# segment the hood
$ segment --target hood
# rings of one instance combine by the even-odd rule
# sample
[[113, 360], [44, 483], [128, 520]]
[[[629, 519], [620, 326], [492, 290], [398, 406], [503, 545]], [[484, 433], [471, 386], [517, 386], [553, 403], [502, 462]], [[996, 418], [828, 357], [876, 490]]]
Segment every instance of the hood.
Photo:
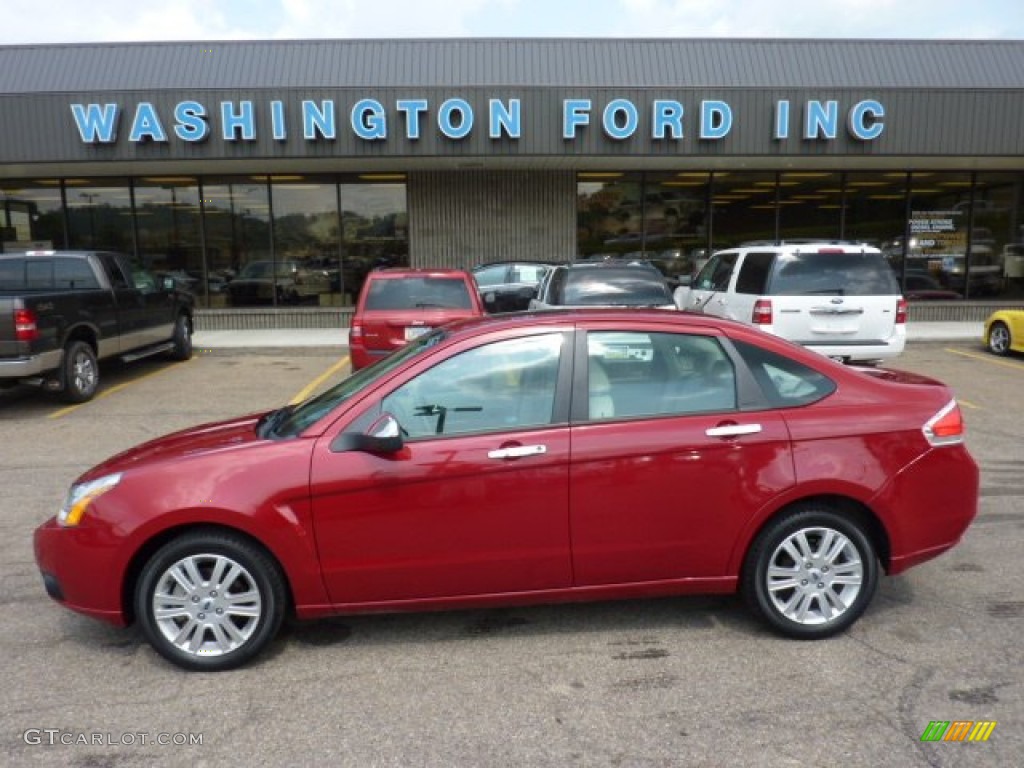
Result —
[[89, 470], [79, 478], [78, 483], [116, 472], [124, 472], [144, 464], [174, 460], [239, 447], [243, 445], [263, 441], [256, 435], [256, 426], [262, 414], [252, 414], [226, 421], [204, 424], [160, 437], [134, 447], [112, 457]]

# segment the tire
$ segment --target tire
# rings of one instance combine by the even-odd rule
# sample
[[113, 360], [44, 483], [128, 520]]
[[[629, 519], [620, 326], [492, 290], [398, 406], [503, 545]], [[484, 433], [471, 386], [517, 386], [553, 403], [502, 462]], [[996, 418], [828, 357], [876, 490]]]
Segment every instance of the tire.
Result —
[[799, 507], [790, 514], [770, 522], [755, 540], [746, 558], [742, 586], [744, 596], [754, 613], [783, 635], [798, 639], [821, 639], [842, 632], [855, 622], [866, 609], [876, 591], [879, 575], [879, 563], [873, 546], [862, 526], [825, 505]]
[[1001, 321], [996, 321], [990, 327], [988, 336], [987, 345], [988, 350], [995, 355], [1004, 356], [1009, 353], [1012, 341], [1010, 331], [1007, 325]]
[[61, 375], [62, 388], [61, 393], [62, 400], [72, 403], [80, 403], [85, 402], [93, 398], [99, 386], [99, 368], [95, 352], [89, 343], [79, 340], [69, 342], [65, 349], [62, 362]]
[[174, 664], [187, 670], [220, 671], [238, 667], [259, 654], [277, 634], [285, 613], [287, 591], [277, 562], [260, 547], [233, 533], [196, 531], [182, 535], [166, 544], [151, 557], [142, 570], [135, 591], [135, 611], [146, 639], [159, 654]]
[[169, 355], [173, 360], [184, 361], [190, 360], [193, 354], [192, 333], [192, 323], [190, 318], [183, 313], [178, 315], [175, 324], [172, 339], [174, 346]]

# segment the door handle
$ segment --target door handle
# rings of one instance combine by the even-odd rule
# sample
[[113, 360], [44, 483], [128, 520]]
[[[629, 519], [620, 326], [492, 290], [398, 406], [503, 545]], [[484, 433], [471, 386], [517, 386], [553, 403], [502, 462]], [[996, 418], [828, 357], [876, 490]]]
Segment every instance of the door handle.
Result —
[[547, 449], [545, 445], [515, 446], [497, 449], [488, 452], [488, 458], [495, 459], [508, 459], [545, 454]]
[[729, 425], [722, 425], [706, 429], [705, 434], [710, 437], [733, 437], [760, 433], [762, 430], [761, 424], [733, 424]]

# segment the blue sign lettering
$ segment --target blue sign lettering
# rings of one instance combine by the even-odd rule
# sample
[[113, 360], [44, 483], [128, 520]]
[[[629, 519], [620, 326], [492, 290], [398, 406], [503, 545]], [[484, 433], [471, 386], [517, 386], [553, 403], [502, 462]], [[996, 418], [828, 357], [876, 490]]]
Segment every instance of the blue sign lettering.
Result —
[[336, 139], [335, 112], [333, 100], [325, 100], [318, 106], [314, 101], [302, 101], [303, 127], [303, 136], [305, 140], [315, 140], [318, 133], [325, 139], [332, 140]]
[[221, 105], [222, 138], [226, 141], [234, 141], [240, 138], [247, 141], [256, 140], [253, 104], [251, 101], [239, 101], [239, 111], [235, 113], [233, 102], [223, 101]]
[[818, 138], [835, 139], [838, 133], [838, 101], [830, 100], [823, 103], [812, 99], [806, 103], [804, 138], [809, 140]]
[[200, 103], [193, 101], [185, 101], [177, 104], [175, 108], [175, 119], [177, 124], [174, 129], [175, 134], [181, 139], [188, 142], [197, 142], [205, 140], [209, 134], [209, 126], [205, 118], [206, 114], [205, 107]]
[[672, 139], [682, 139], [684, 135], [683, 124], [684, 109], [682, 104], [677, 101], [669, 100], [654, 100], [652, 108], [652, 139], [664, 139], [668, 133]]
[[602, 126], [606, 134], [611, 138], [617, 140], [625, 140], [634, 134], [637, 128], [639, 119], [637, 108], [633, 103], [625, 99], [613, 99], [605, 108], [602, 118]]
[[114, 103], [109, 103], [102, 106], [95, 104], [84, 105], [80, 104], [71, 104], [71, 110], [82, 141], [86, 143], [113, 143], [116, 139], [116, 128], [119, 115], [119, 106]]
[[139, 142], [146, 139], [158, 142], [167, 142], [167, 135], [152, 104], [148, 102], [141, 102], [137, 106], [129, 137], [130, 142]]
[[882, 104], [874, 100], [865, 100], [856, 104], [850, 111], [848, 117], [848, 130], [856, 138], [863, 141], [876, 139], [883, 133], [884, 125], [881, 121], [885, 114], [885, 110]]
[[563, 101], [563, 129], [562, 134], [564, 139], [571, 140], [576, 138], [577, 127], [589, 125], [590, 121], [591, 99], [568, 99]]
[[494, 139], [500, 139], [503, 130], [509, 138], [517, 139], [521, 137], [520, 99], [510, 99], [507, 107], [499, 99], [490, 99], [489, 104], [489, 138]]
[[732, 111], [728, 104], [722, 101], [708, 100], [701, 102], [700, 139], [705, 140], [715, 140], [724, 138], [730, 132], [733, 120]]
[[442, 103], [438, 115], [439, 128], [444, 135], [452, 139], [461, 139], [467, 136], [472, 129], [474, 120], [473, 110], [467, 101], [457, 98], [452, 98]]
[[405, 99], [396, 101], [396, 107], [398, 111], [405, 114], [406, 128], [406, 138], [410, 140], [418, 140], [420, 137], [420, 114], [424, 112], [428, 109], [428, 102], [424, 99]]
[[387, 138], [387, 128], [386, 117], [383, 105], [379, 101], [372, 99], [363, 99], [356, 103], [351, 110], [350, 121], [352, 127], [357, 136], [365, 140], [383, 140]]
[[277, 141], [286, 141], [287, 135], [285, 120], [284, 105], [282, 101], [276, 100], [271, 102], [271, 121], [273, 138]]
[[788, 100], [781, 100], [776, 103], [775, 120], [775, 124], [773, 138], [777, 140], [787, 139], [789, 136], [790, 105]]

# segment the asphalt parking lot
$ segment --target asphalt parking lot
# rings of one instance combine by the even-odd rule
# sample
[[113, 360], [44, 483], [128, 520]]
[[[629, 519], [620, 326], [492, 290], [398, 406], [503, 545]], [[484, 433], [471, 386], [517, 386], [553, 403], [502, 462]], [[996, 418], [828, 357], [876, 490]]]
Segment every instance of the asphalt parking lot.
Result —
[[[777, 638], [752, 619], [737, 598], [690, 598], [336, 619], [289, 626], [267, 654], [242, 670], [212, 675], [185, 674], [157, 657], [134, 630], [119, 630], [71, 613], [46, 597], [32, 557], [31, 531], [58, 508], [68, 485], [82, 470], [137, 442], [193, 424], [281, 405], [347, 375], [342, 349], [238, 350], [201, 353], [189, 363], [148, 362], [104, 368], [105, 390], [91, 403], [69, 408], [31, 390], [0, 393], [0, 480], [2, 488], [0, 665], [5, 702], [0, 715], [0, 764], [14, 766], [177, 766], [329, 764], [347, 766], [808, 766], [1019, 766], [1024, 749], [1024, 556], [1024, 460], [1023, 357], [998, 360], [972, 342], [912, 344], [896, 365], [943, 379], [955, 389], [966, 413], [969, 446], [982, 469], [981, 513], [958, 548], [899, 577], [884, 579], [872, 607], [849, 633], [825, 642], [803, 643]], [[986, 743], [921, 742], [922, 731], [935, 721], [996, 721]]]

